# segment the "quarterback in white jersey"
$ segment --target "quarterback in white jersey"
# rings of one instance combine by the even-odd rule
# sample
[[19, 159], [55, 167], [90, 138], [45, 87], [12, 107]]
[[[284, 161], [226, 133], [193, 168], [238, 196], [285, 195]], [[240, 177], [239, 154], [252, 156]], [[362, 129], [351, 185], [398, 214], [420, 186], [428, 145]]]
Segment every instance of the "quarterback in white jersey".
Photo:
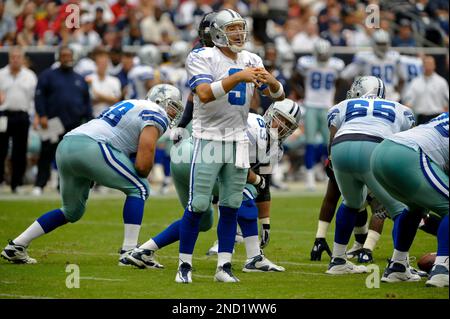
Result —
[[403, 79], [403, 85], [401, 93], [401, 99], [403, 100], [411, 82], [417, 77], [423, 74], [423, 62], [421, 58], [415, 56], [401, 55], [400, 57], [399, 74], [401, 79]]
[[[193, 50], [185, 61], [189, 85], [194, 94], [193, 133], [195, 147], [191, 170], [191, 181], [190, 198], [181, 222], [179, 268], [175, 281], [181, 283], [191, 283], [192, 255], [197, 237], [200, 218], [209, 205], [215, 180], [219, 177], [220, 216], [218, 229], [223, 230], [218, 234], [219, 244], [219, 253], [218, 264], [215, 280], [223, 282], [235, 282], [239, 280], [231, 273], [231, 260], [236, 230], [236, 213], [242, 202], [242, 193], [246, 182], [249, 165], [248, 144], [246, 134], [249, 106], [255, 89], [259, 88], [276, 100], [284, 100], [284, 91], [282, 86], [263, 66], [261, 58], [243, 49], [248, 37], [248, 27], [246, 21], [236, 12], [227, 8], [217, 13], [213, 19], [210, 29], [211, 38], [215, 46], [214, 48], [205, 47]], [[218, 157], [210, 161], [207, 157], [212, 151]], [[220, 154], [226, 154], [223, 158]]]
[[389, 34], [383, 30], [379, 30], [374, 32], [372, 39], [373, 43], [373, 49], [369, 52], [359, 52], [355, 54], [353, 62], [346, 67], [341, 74], [342, 78], [349, 80], [353, 80], [356, 76], [374, 76], [379, 78], [383, 81], [386, 88], [386, 98], [390, 100], [399, 101], [399, 94], [397, 91], [397, 87], [399, 84], [399, 71], [400, 55], [397, 51], [389, 50], [390, 40]]
[[392, 219], [402, 213], [405, 206], [390, 196], [375, 179], [371, 170], [370, 163], [371, 154], [377, 145], [384, 139], [395, 133], [409, 129], [414, 125], [414, 117], [410, 109], [398, 103], [384, 99], [385, 88], [381, 79], [371, 76], [367, 76], [356, 79], [347, 95], [348, 99], [331, 108], [328, 114], [328, 121], [330, 129], [330, 157], [333, 165], [335, 177], [343, 198], [336, 217], [336, 227], [332, 258], [327, 273], [337, 275], [342, 274], [367, 272], [366, 266], [356, 266], [347, 260], [346, 248], [356, 221], [356, 216], [363, 206], [367, 196], [367, 189], [371, 190], [374, 195], [387, 210]]
[[419, 281], [420, 277], [410, 271], [408, 265], [408, 252], [413, 242], [417, 228], [424, 214], [431, 211], [438, 215], [441, 219], [437, 232], [437, 250], [435, 262], [425, 285], [435, 287], [449, 287], [449, 281], [449, 233], [448, 217], [449, 207], [449, 179], [448, 175], [449, 163], [449, 114], [446, 112], [436, 117], [429, 122], [418, 126], [410, 130], [393, 135], [379, 145], [374, 151], [371, 160], [371, 165], [374, 175], [379, 183], [396, 199], [407, 205], [408, 209], [395, 219], [394, 246], [394, 252], [385, 271], [381, 280], [384, 282]]
[[130, 100], [120, 102], [108, 109], [97, 118], [67, 133], [59, 144], [56, 153], [56, 161], [60, 178], [60, 190], [62, 201], [62, 207], [45, 213], [20, 235], [8, 244], [1, 254], [6, 259], [15, 263], [36, 263], [36, 260], [28, 256], [26, 249], [31, 241], [69, 222], [76, 222], [83, 216], [90, 189], [95, 182], [108, 187], [120, 190], [127, 195], [123, 208], [124, 228], [124, 239], [118, 266], [128, 266], [124, 255], [136, 247], [144, 210], [144, 204], [149, 195], [149, 185], [146, 179], [152, 168], [157, 139], [162, 135], [169, 125], [175, 125], [183, 110], [179, 89], [167, 84], [163, 91], [156, 87], [149, 92], [148, 101]]

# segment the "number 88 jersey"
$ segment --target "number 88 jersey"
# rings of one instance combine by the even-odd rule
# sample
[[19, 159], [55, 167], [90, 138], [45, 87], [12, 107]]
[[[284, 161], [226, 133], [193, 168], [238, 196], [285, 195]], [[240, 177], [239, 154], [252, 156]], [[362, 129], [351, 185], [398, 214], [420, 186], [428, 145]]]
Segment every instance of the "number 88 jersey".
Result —
[[411, 128], [415, 124], [415, 119], [411, 109], [397, 102], [389, 101], [384, 99], [374, 98], [360, 98], [356, 99], [347, 99], [331, 108], [328, 113], [328, 126], [335, 126], [338, 130], [334, 138], [342, 135], [349, 134], [362, 134], [379, 137], [383, 139], [394, 134]]
[[[195, 93], [194, 98], [193, 125], [193, 137], [209, 140], [229, 141], [245, 139], [245, 132], [247, 124], [247, 118], [250, 104], [255, 88], [255, 84], [241, 82], [235, 86], [232, 90], [220, 98], [205, 104], [203, 104]], [[188, 84], [193, 92], [198, 85], [205, 83], [212, 83], [223, 79], [248, 67], [264, 67], [260, 57], [254, 54], [244, 50], [237, 54], [237, 59], [233, 60], [224, 55], [217, 47], [204, 47], [191, 51], [186, 61], [186, 68], [188, 75]]]

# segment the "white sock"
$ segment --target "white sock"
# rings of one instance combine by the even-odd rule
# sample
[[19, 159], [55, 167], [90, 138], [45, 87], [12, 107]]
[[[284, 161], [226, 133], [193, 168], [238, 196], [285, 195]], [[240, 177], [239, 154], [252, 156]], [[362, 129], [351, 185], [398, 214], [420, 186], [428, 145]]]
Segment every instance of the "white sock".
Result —
[[433, 264], [437, 265], [440, 265], [445, 266], [448, 270], [449, 266], [449, 256], [436, 256], [435, 263]]
[[319, 220], [318, 222], [318, 226], [316, 236], [316, 238], [326, 238], [326, 234], [329, 226], [331, 224], [328, 222]]
[[306, 171], [306, 185], [310, 187], [313, 186], [315, 186], [315, 174], [313, 169], [310, 169]]
[[369, 230], [368, 233], [366, 240], [364, 244], [363, 248], [368, 249], [371, 251], [373, 251], [381, 235], [381, 234], [373, 230]]
[[156, 243], [155, 243], [153, 239], [151, 239], [149, 240], [140, 246], [138, 247], [141, 249], [148, 249], [154, 251], [158, 250], [159, 248]]
[[21, 234], [16, 238], [13, 241], [15, 244], [25, 246], [25, 247], [29, 245], [31, 241], [45, 234], [45, 232], [41, 226], [37, 221], [35, 221]]
[[123, 250], [130, 250], [136, 248], [138, 240], [140, 230], [141, 226], [140, 225], [130, 224], [124, 224], [124, 239], [122, 247]]
[[347, 245], [339, 244], [335, 242], [334, 241], [332, 257], [337, 257], [346, 259], [346, 251]]
[[395, 249], [394, 250], [394, 254], [393, 252], [392, 260], [395, 261], [403, 262], [408, 261], [409, 252], [402, 252]]
[[185, 262], [191, 265], [192, 267], [192, 254], [190, 254], [180, 253], [179, 256], [179, 266], [183, 263]]
[[354, 234], [364, 234], [368, 233], [368, 223], [365, 224], [365, 225], [357, 227], [354, 227]]
[[217, 265], [218, 267], [223, 266], [225, 263], [230, 262], [231, 264], [232, 255], [231, 253], [223, 252], [219, 252], [218, 255], [218, 261]]
[[245, 237], [244, 240], [247, 257], [249, 259], [254, 257], [261, 254], [260, 253], [259, 239], [257, 235], [253, 236]]

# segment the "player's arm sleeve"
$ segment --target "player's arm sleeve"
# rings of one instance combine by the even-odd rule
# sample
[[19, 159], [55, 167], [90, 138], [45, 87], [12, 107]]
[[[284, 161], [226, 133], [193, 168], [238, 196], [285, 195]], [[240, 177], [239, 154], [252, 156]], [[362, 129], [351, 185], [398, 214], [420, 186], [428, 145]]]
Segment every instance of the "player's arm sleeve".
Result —
[[338, 130], [342, 124], [343, 120], [343, 113], [340, 106], [342, 105], [340, 104], [338, 104], [330, 109], [328, 112], [327, 117], [327, 123], [329, 128], [332, 126], [336, 127]]
[[186, 128], [187, 126], [191, 121], [193, 117], [193, 103], [192, 94], [189, 95], [191, 96], [189, 96], [184, 109], [182, 117], [178, 125], [178, 127], [182, 128]]
[[212, 70], [209, 62], [206, 58], [198, 53], [191, 52], [186, 61], [186, 69], [188, 76], [188, 83], [191, 90], [194, 92], [197, 86], [203, 83], [207, 83], [209, 84], [213, 82]]
[[350, 80], [359, 75], [362, 68], [364, 64], [364, 60], [357, 54], [356, 54], [353, 59], [352, 63], [351, 63], [345, 67], [341, 73], [341, 78], [342, 78], [346, 80]]
[[409, 108], [405, 106], [403, 108], [403, 118], [402, 131], [407, 130], [415, 126], [415, 117], [413, 111]]
[[149, 110], [143, 110], [139, 115], [139, 116], [141, 120], [141, 131], [147, 126], [154, 126], [159, 129], [160, 133], [160, 136], [162, 136], [168, 128], [169, 124], [168, 120], [166, 115], [155, 111]]

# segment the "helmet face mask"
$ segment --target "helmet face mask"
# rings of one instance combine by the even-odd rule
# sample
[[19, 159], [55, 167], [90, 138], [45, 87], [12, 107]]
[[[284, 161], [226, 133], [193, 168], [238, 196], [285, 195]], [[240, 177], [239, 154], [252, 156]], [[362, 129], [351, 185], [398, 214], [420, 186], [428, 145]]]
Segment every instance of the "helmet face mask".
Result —
[[181, 93], [178, 88], [168, 84], [160, 84], [153, 87], [147, 94], [146, 99], [157, 104], [165, 110], [169, 118], [169, 127], [172, 128], [177, 126], [182, 116], [184, 109], [182, 101]]
[[264, 119], [266, 123], [266, 129], [268, 133], [272, 139], [283, 141], [287, 138], [297, 129], [300, 122], [301, 115], [300, 108], [297, 103], [288, 99], [282, 100], [284, 101], [274, 103], [269, 107], [264, 115]]
[[249, 33], [246, 21], [237, 13], [232, 10], [227, 9], [219, 12], [215, 17], [210, 29], [211, 39], [215, 46], [220, 47], [227, 47], [233, 52], [237, 53], [243, 50], [245, 43], [248, 39], [248, 35]]

